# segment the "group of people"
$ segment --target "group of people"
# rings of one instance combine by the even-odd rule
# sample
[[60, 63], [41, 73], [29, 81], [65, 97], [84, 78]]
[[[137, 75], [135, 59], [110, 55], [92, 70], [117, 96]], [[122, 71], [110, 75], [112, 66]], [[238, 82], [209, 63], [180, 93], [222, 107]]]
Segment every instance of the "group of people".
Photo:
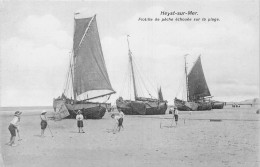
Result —
[[[125, 128], [123, 126], [124, 113], [119, 109], [118, 108], [119, 114], [112, 114], [111, 117], [112, 118], [115, 120], [115, 125], [113, 129], [113, 133], [120, 132], [121, 128]], [[83, 130], [83, 122], [84, 118], [82, 114], [82, 112], [80, 109], [77, 113], [76, 119], [77, 121], [78, 132], [81, 133], [86, 133]]]
[[[20, 141], [21, 139], [20, 140], [19, 129], [19, 125], [21, 118], [21, 116], [22, 112], [18, 111], [17, 110], [14, 114], [14, 116], [12, 120], [9, 125], [8, 129], [9, 129], [11, 135], [10, 140], [7, 144], [8, 145], [13, 146], [17, 146], [17, 144], [15, 142], [16, 135], [17, 133]], [[44, 132], [47, 126], [47, 120], [46, 113], [47, 113], [44, 109], [41, 113], [40, 117], [41, 121], [40, 126], [41, 124], [41, 137], [44, 137]]]
[[[12, 120], [9, 125], [8, 129], [9, 129], [11, 135], [10, 140], [7, 144], [7, 145], [12, 146], [16, 146], [15, 141], [16, 135], [17, 133], [20, 141], [19, 129], [19, 125], [21, 118], [21, 116], [22, 112], [18, 111], [16, 111]], [[112, 114], [111, 116], [115, 121], [116, 123], [113, 129], [113, 133], [120, 132], [121, 128], [123, 128], [123, 124], [124, 114], [119, 108], [119, 114]], [[40, 117], [41, 121], [40, 123], [41, 127], [41, 137], [44, 137], [44, 132], [48, 125], [48, 120], [46, 116], [47, 111], [43, 110], [41, 113]], [[77, 113], [76, 120], [77, 121], [78, 133], [85, 133], [83, 130], [83, 122], [84, 118], [80, 109]]]
[[[19, 123], [21, 119], [21, 116], [22, 112], [18, 111], [17, 110], [14, 114], [14, 117], [10, 123], [9, 127], [8, 128], [10, 132], [11, 135], [10, 140], [7, 144], [11, 146], [16, 146], [15, 141], [16, 135], [16, 131], [20, 139], [19, 130]], [[121, 128], [123, 128], [124, 130], [123, 124], [124, 114], [121, 109], [118, 109], [119, 113], [117, 114], [112, 114], [111, 117], [112, 118], [115, 120], [115, 124], [113, 129], [113, 133], [120, 132]], [[41, 121], [40, 126], [41, 124], [41, 137], [44, 137], [44, 132], [46, 128], [48, 125], [48, 120], [46, 116], [47, 111], [43, 110], [41, 113], [40, 117]], [[77, 113], [76, 119], [77, 121], [78, 133], [85, 133], [83, 130], [83, 122], [84, 118], [80, 109]], [[178, 117], [178, 111], [176, 107], [172, 108], [171, 107], [169, 113], [172, 114], [173, 114], [176, 125], [177, 127]]]
[[[11, 146], [16, 146], [15, 141], [16, 135], [16, 131], [20, 139], [19, 132], [19, 123], [21, 119], [21, 116], [22, 112], [18, 111], [17, 110], [14, 114], [14, 117], [10, 123], [9, 127], [8, 128], [10, 132], [11, 135], [10, 140], [7, 144]], [[113, 133], [120, 132], [121, 128], [123, 128], [124, 130], [123, 124], [124, 114], [121, 109], [118, 109], [119, 113], [117, 114], [112, 114], [111, 117], [112, 118], [115, 120], [115, 124], [113, 129]], [[40, 117], [41, 121], [40, 126], [41, 124], [41, 137], [44, 137], [44, 132], [46, 128], [48, 125], [48, 120], [46, 116], [47, 111], [43, 110], [41, 113]], [[85, 133], [83, 130], [83, 122], [84, 118], [80, 109], [77, 113], [76, 119], [77, 121], [78, 133]], [[178, 119], [178, 111], [176, 107], [172, 108], [171, 107], [169, 113], [172, 114], [173, 114], [173, 120], [175, 120], [175, 123], [177, 127]]]

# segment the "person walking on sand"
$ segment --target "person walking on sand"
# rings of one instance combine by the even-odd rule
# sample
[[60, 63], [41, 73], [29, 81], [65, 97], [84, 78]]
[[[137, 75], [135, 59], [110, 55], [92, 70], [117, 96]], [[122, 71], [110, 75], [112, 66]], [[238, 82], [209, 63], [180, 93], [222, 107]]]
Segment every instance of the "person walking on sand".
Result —
[[78, 129], [80, 131], [77, 133], [82, 133], [80, 132], [85, 133], [83, 130], [83, 122], [84, 118], [82, 114], [82, 112], [83, 111], [79, 110], [76, 117]]
[[[119, 116], [120, 116], [119, 120], [118, 120], [120, 124], [122, 124], [117, 128], [119, 128], [119, 132], [122, 127], [124, 130], [123, 124], [123, 120], [125, 115], [124, 114], [121, 109], [117, 110], [119, 111]], [[122, 123], [120, 123], [120, 122], [121, 122]]]
[[18, 111], [16, 111], [14, 115], [14, 117], [10, 123], [9, 127], [8, 128], [11, 134], [10, 140], [7, 144], [11, 146], [18, 146], [15, 144], [16, 130], [17, 132], [19, 137], [19, 125], [21, 117], [22, 112]]
[[44, 132], [46, 128], [48, 123], [47, 122], [46, 113], [48, 112], [44, 110], [41, 112], [40, 119], [41, 117], [41, 124], [40, 122], [41, 128], [41, 137], [44, 137]]
[[178, 119], [178, 111], [176, 107], [174, 107], [174, 111], [173, 112], [175, 120], [176, 125], [177, 127]]
[[121, 125], [122, 127], [122, 118], [118, 115], [112, 114], [111, 117], [112, 118], [115, 120], [115, 125], [113, 129], [113, 133], [115, 134], [117, 130], [118, 133], [120, 130]]

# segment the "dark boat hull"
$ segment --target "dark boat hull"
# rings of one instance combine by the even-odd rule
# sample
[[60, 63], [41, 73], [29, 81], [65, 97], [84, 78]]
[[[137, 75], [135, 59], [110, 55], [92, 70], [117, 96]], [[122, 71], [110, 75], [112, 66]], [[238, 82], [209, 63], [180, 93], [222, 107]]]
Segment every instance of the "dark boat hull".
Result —
[[211, 103], [209, 102], [189, 102], [185, 101], [175, 98], [174, 103], [178, 110], [183, 111], [195, 111], [210, 110], [212, 109]]
[[71, 100], [55, 99], [54, 98], [53, 105], [55, 113], [56, 114], [54, 114], [57, 119], [68, 118], [72, 118], [72, 119], [76, 118], [77, 112], [79, 110], [81, 110], [83, 115], [85, 119], [102, 119], [103, 115], [104, 116], [107, 109], [111, 108], [111, 104], [109, 103], [98, 103], [86, 102], [78, 104], [75, 104], [71, 103]]
[[118, 109], [121, 109], [124, 114], [129, 115], [164, 115], [167, 109], [167, 104], [165, 101], [161, 102], [157, 101], [140, 101], [122, 100], [117, 100], [116, 103]]
[[209, 110], [213, 109], [212, 108], [211, 102], [200, 102], [198, 103], [199, 107], [198, 105], [198, 111]]
[[212, 109], [223, 109], [224, 105], [224, 103], [222, 102], [212, 102]]

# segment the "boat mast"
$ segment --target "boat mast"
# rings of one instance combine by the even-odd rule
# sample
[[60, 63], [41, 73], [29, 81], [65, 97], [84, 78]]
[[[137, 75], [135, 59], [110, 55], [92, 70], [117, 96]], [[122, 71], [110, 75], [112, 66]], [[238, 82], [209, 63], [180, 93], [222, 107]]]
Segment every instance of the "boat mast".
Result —
[[135, 101], [137, 98], [137, 92], [136, 88], [135, 77], [133, 67], [132, 59], [132, 55], [129, 45], [129, 40], [128, 39], [129, 35], [127, 35], [128, 48], [129, 60], [131, 65], [132, 75], [133, 81], [134, 91]]
[[189, 101], [189, 93], [188, 82], [187, 69], [186, 57], [189, 55], [187, 53], [185, 56], [184, 54], [185, 64], [185, 71], [186, 85], [187, 97], [187, 101]]

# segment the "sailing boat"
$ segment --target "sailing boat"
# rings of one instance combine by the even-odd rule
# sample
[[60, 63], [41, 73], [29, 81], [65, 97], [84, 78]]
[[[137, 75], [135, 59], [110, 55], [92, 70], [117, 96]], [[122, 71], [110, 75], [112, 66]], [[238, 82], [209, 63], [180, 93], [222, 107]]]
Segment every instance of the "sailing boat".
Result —
[[175, 98], [174, 100], [175, 106], [176, 106], [178, 110], [186, 111], [205, 110], [210, 110], [212, 109], [212, 105], [210, 101], [211, 95], [206, 81], [202, 67], [200, 55], [197, 59], [188, 75], [187, 74], [186, 57], [187, 55], [184, 56], [185, 60], [185, 69], [186, 81], [187, 97], [187, 101], [182, 100]]
[[167, 101], [164, 101], [163, 98], [161, 90], [161, 88], [159, 89], [158, 94], [158, 99], [153, 98], [139, 97], [137, 91], [136, 85], [135, 76], [133, 65], [132, 53], [129, 46], [129, 42], [128, 37], [130, 36], [127, 36], [128, 48], [129, 61], [131, 68], [132, 78], [134, 90], [134, 96], [135, 100], [125, 100], [121, 97], [119, 97], [116, 101], [117, 109], [123, 110], [122, 111], [123, 113], [127, 115], [156, 115], [165, 114], [165, 113], [167, 109]]
[[[67, 75], [65, 86], [62, 96], [57, 98], [53, 100], [53, 105], [55, 112], [55, 118], [60, 119], [67, 117], [68, 118], [75, 118], [77, 110], [81, 110], [84, 118], [93, 119], [101, 119], [104, 115], [107, 109], [111, 109], [111, 104], [104, 102], [92, 102], [95, 100], [106, 97], [106, 101], [109, 99], [110, 95], [115, 93], [111, 85], [108, 75], [103, 54], [98, 31], [96, 19], [96, 14], [92, 17], [84, 18], [74, 18], [74, 29], [73, 48], [70, 57], [69, 69]], [[69, 94], [72, 97], [68, 98]]]

